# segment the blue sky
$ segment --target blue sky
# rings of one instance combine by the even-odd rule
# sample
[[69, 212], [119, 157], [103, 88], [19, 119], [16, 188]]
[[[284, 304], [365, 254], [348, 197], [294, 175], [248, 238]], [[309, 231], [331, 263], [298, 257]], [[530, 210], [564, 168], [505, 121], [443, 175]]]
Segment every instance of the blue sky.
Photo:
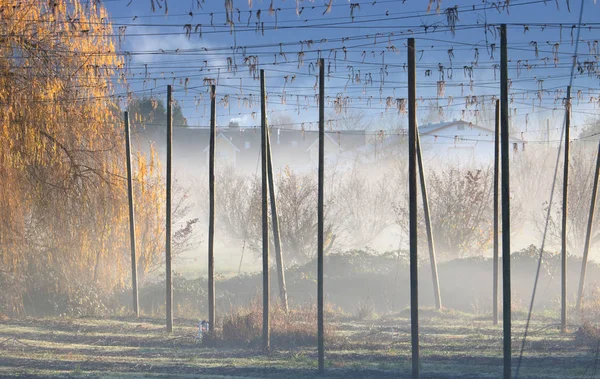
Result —
[[[115, 31], [125, 32], [121, 48], [129, 61], [128, 88], [139, 96], [146, 94], [164, 98], [167, 84], [174, 84], [176, 98], [182, 102], [189, 125], [208, 125], [207, 79], [217, 81], [218, 125], [225, 125], [233, 118], [246, 126], [259, 125], [259, 82], [253, 78], [253, 68], [266, 71], [270, 118], [291, 127], [315, 129], [318, 116], [315, 88], [318, 56], [325, 57], [328, 77], [326, 84], [328, 126], [333, 129], [352, 123], [372, 129], [387, 129], [405, 123], [406, 116], [399, 110], [407, 97], [406, 80], [406, 37], [415, 37], [417, 46], [417, 91], [421, 118], [442, 108], [444, 119], [460, 118], [484, 124], [489, 123], [480, 107], [491, 108], [492, 96], [499, 96], [499, 74], [500, 40], [495, 30], [498, 23], [508, 23], [512, 122], [526, 140], [539, 138], [540, 125], [549, 117], [558, 137], [562, 119], [562, 98], [569, 82], [576, 29], [581, 2], [573, 0], [512, 0], [507, 10], [504, 2], [475, 0], [455, 1], [442, 0], [438, 14], [435, 1], [430, 12], [426, 0], [389, 1], [333, 0], [330, 11], [326, 12], [329, 0], [299, 1], [283, 0], [270, 0], [254, 0], [251, 9], [247, 0], [233, 0], [232, 26], [228, 25], [223, 1], [208, 0], [198, 9], [195, 0], [168, 1], [168, 15], [161, 9], [151, 10], [151, 0], [105, 0], [104, 4], [111, 13]], [[578, 60], [582, 67], [594, 71], [576, 75], [573, 82], [573, 116], [575, 125], [582, 126], [598, 111], [590, 102], [599, 99], [598, 58], [600, 51], [599, 5], [593, 0], [585, 0]], [[448, 25], [448, 13], [459, 15], [454, 33]]]

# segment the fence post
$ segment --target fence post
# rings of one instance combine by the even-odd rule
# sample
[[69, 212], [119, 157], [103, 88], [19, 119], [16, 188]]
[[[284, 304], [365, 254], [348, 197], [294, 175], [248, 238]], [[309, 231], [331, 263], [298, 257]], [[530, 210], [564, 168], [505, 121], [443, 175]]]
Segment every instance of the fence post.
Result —
[[577, 309], [581, 312], [584, 291], [585, 279], [587, 268], [588, 259], [590, 243], [592, 232], [592, 228], [594, 220], [595, 206], [597, 196], [600, 171], [600, 143], [599, 141], [597, 160], [591, 199], [586, 235], [583, 254], [581, 272], [578, 291], [577, 304]]
[[561, 242], [561, 325], [561, 332], [566, 332], [567, 326], [567, 229], [568, 207], [568, 188], [569, 166], [570, 134], [570, 111], [571, 87], [567, 86], [567, 95], [565, 108], [566, 116], [565, 114], [564, 157], [563, 192], [562, 217]]
[[130, 130], [129, 119], [129, 115], [126, 110], [124, 113], [125, 134], [126, 142], [126, 157], [127, 173], [128, 191], [130, 239], [131, 258], [132, 280], [133, 310], [136, 317], [139, 317], [139, 300], [137, 274], [136, 251], [135, 224], [135, 218], [133, 192], [132, 174], [131, 151]]
[[428, 241], [433, 287], [436, 309], [441, 311], [442, 305], [437, 267], [437, 262], [436, 258], [434, 240], [433, 238], [428, 199], [422, 156], [419, 133], [417, 129], [416, 136], [416, 150], [419, 173], [425, 221], [426, 231]]
[[495, 105], [495, 127], [494, 150], [494, 176], [493, 180], [494, 184], [493, 193], [494, 198], [493, 201], [493, 283], [493, 324], [498, 325], [498, 308], [499, 260], [499, 176], [500, 154], [500, 101], [498, 100]]
[[214, 271], [214, 242], [215, 220], [215, 155], [216, 133], [216, 87], [213, 83], [211, 86], [211, 109], [209, 147], [209, 223], [208, 246], [208, 304], [209, 332], [214, 332], [215, 328], [215, 294]]
[[324, 113], [325, 105], [325, 88], [324, 84], [325, 78], [325, 62], [323, 58], [319, 58], [319, 131], [318, 170], [318, 247], [317, 255], [318, 275], [318, 349], [318, 369], [319, 373], [324, 373], [325, 368], [324, 347], [324, 286], [323, 282], [324, 278], [324, 183], [324, 142], [325, 136], [324, 132], [325, 126], [325, 117]]
[[262, 200], [262, 251], [263, 273], [263, 329], [262, 333], [263, 341], [263, 348], [265, 351], [270, 349], [269, 301], [270, 291], [269, 268], [269, 244], [268, 221], [268, 195], [267, 191], [268, 187], [267, 176], [267, 136], [266, 113], [266, 91], [264, 70], [260, 70], [261, 102], [261, 170], [262, 174], [261, 178]]
[[275, 194], [271, 149], [270, 140], [270, 132], [267, 126], [267, 162], [269, 195], [270, 199], [272, 223], [273, 235], [276, 258], [276, 262], [278, 278], [279, 292], [281, 304], [287, 314], [289, 310], [288, 307], [287, 292], [285, 280], [285, 274], [281, 246], [279, 228], [279, 223], [277, 209], [277, 204]]
[[172, 298], [173, 294], [172, 285], [172, 267], [171, 263], [172, 258], [171, 249], [171, 211], [172, 181], [172, 93], [172, 86], [168, 84], [167, 89], [167, 156], [166, 179], [166, 223], [165, 227], [166, 239], [165, 249], [166, 267], [166, 324], [167, 332], [171, 333], [173, 330], [173, 309]]
[[418, 261], [417, 206], [417, 195], [416, 142], [417, 134], [416, 111], [416, 71], [415, 48], [415, 42], [414, 38], [408, 38], [408, 119], [409, 125], [408, 129], [409, 177], [409, 228], [410, 250], [410, 298], [411, 320], [411, 339], [412, 361], [412, 379], [418, 379], [420, 375], [419, 346], [418, 300]]
[[501, 156], [502, 178], [501, 197], [502, 195], [502, 243], [503, 285], [503, 344], [504, 366], [503, 373], [505, 379], [510, 379], [512, 366], [511, 357], [512, 357], [511, 338], [512, 319], [511, 314], [511, 280], [510, 257], [510, 196], [509, 153], [509, 113], [508, 90], [508, 65], [507, 42], [506, 24], [502, 24], [500, 29], [501, 33], [501, 97], [500, 101], [501, 111]]

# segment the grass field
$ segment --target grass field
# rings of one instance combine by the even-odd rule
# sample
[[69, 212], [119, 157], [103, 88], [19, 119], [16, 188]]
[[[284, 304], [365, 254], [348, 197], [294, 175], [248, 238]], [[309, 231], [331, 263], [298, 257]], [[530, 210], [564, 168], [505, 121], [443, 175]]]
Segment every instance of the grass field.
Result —
[[[44, 319], [4, 320], [0, 325], [0, 376], [6, 377], [165, 378], [219, 378], [248, 377], [252, 378], [313, 377], [316, 372], [316, 351], [315, 347], [274, 348], [268, 355], [252, 347], [228, 348], [205, 348], [196, 342], [197, 327], [193, 321], [176, 319], [173, 335], [166, 334], [161, 320], [124, 318], [81, 318], [76, 319]], [[421, 339], [422, 377], [427, 378], [498, 378], [502, 371], [502, 326], [493, 327], [488, 318], [447, 311], [441, 313], [424, 310], [421, 314]], [[368, 321], [341, 319], [335, 321], [335, 342], [327, 347], [326, 358], [327, 378], [359, 378], [410, 377], [410, 324], [407, 313]], [[594, 340], [583, 342], [575, 329], [565, 335], [560, 333], [553, 318], [536, 319], [527, 343], [520, 378], [594, 378], [598, 357], [598, 345]], [[524, 321], [517, 318], [514, 322], [513, 353], [517, 358]]]

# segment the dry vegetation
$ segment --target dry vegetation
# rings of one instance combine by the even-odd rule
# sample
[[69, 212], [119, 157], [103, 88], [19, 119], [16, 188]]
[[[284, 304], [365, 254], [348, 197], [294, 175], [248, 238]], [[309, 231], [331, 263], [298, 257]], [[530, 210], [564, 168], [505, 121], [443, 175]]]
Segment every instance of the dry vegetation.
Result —
[[[228, 378], [239, 377], [270, 378], [289, 377], [306, 378], [314, 376], [316, 368], [316, 348], [310, 340], [294, 344], [280, 344], [274, 339], [272, 351], [265, 355], [258, 346], [203, 347], [196, 339], [197, 323], [184, 319], [177, 319], [174, 335], [165, 334], [163, 320], [120, 318], [67, 318], [63, 319], [35, 319], [3, 321], [0, 325], [0, 377], [98, 377], [121, 378], [137, 377], [182, 378]], [[422, 367], [423, 378], [495, 378], [502, 372], [502, 326], [492, 327], [489, 315], [476, 316], [450, 311], [439, 312], [421, 309]], [[409, 311], [366, 321], [326, 317], [333, 327], [327, 338], [327, 378], [408, 378], [410, 373], [410, 330]], [[521, 372], [524, 378], [576, 378], [589, 376], [598, 363], [597, 342], [581, 343], [577, 333], [559, 334], [556, 318], [536, 317], [534, 321]], [[515, 314], [513, 349], [517, 351], [524, 322], [520, 314]], [[237, 323], [249, 314], [246, 310], [230, 319]], [[292, 327], [292, 336], [299, 329]], [[235, 330], [233, 338], [240, 338]], [[257, 332], [252, 325], [252, 336]]]
[[[0, 202], [4, 211], [0, 214], [0, 312], [12, 315], [57, 313], [77, 315], [103, 312], [103, 305], [100, 299], [126, 287], [130, 273], [129, 236], [125, 172], [125, 150], [119, 105], [116, 98], [111, 96], [123, 61], [118, 55], [108, 13], [100, 2], [72, 0], [43, 1], [30, 0], [16, 2], [0, 1], [0, 53], [4, 58], [0, 63], [0, 102], [3, 106], [0, 121]], [[154, 151], [134, 157], [134, 186], [137, 208], [138, 271], [141, 279], [161, 264], [164, 236], [164, 194], [159, 164]], [[174, 231], [174, 244], [185, 243], [190, 233], [184, 227]], [[175, 200], [175, 218], [181, 218], [186, 205]]]

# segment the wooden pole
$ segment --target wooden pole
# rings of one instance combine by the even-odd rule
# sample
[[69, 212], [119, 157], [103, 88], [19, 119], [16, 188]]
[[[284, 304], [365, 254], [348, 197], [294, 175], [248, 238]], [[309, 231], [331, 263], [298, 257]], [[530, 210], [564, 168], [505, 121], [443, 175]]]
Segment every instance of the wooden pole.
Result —
[[270, 291], [269, 268], [269, 243], [268, 220], [268, 195], [267, 160], [267, 135], [266, 112], [266, 91], [264, 70], [260, 70], [261, 100], [261, 146], [262, 198], [262, 250], [263, 272], [263, 329], [262, 333], [263, 341], [263, 348], [265, 351], [270, 349], [269, 301]]
[[215, 293], [214, 270], [214, 242], [215, 220], [215, 155], [216, 133], [216, 87], [213, 83], [211, 86], [211, 108], [210, 125], [209, 148], [209, 221], [208, 244], [208, 304], [209, 332], [214, 332], [215, 328]]
[[318, 307], [318, 369], [319, 373], [324, 373], [325, 369], [324, 342], [324, 286], [323, 282], [324, 278], [324, 169], [325, 115], [324, 111], [325, 107], [325, 62], [323, 58], [319, 58], [319, 131], [318, 170], [318, 245], [317, 257], [318, 273], [317, 279], [318, 283], [317, 295]]
[[509, 113], [508, 90], [508, 61], [506, 24], [501, 24], [501, 96], [500, 100], [501, 112], [501, 154], [502, 182], [501, 186], [502, 206], [502, 242], [503, 288], [503, 331], [504, 379], [510, 379], [512, 367], [511, 357], [512, 353], [511, 342], [511, 280], [510, 257], [510, 202], [509, 147]]
[[279, 230], [279, 223], [277, 209], [277, 204], [275, 194], [271, 149], [270, 140], [270, 132], [267, 126], [267, 156], [268, 182], [271, 211], [273, 235], [276, 258], [276, 262], [278, 277], [279, 292], [281, 305], [285, 312], [288, 313], [287, 288], [286, 290], [285, 276]]
[[567, 329], [567, 229], [568, 207], [568, 188], [569, 166], [570, 134], [570, 111], [571, 87], [567, 86], [567, 97], [566, 102], [565, 113], [564, 156], [563, 194], [562, 214], [561, 247], [561, 317], [561, 331], [564, 333]]
[[493, 180], [494, 184], [493, 193], [494, 198], [493, 201], [493, 283], [493, 324], [498, 325], [498, 305], [499, 263], [499, 177], [500, 155], [500, 102], [496, 100], [495, 109], [495, 128], [494, 151], [494, 176]]
[[131, 259], [132, 281], [133, 311], [136, 317], [139, 317], [139, 300], [137, 274], [136, 251], [135, 224], [134, 204], [133, 191], [132, 174], [131, 151], [129, 116], [127, 110], [124, 114], [126, 144], [126, 156], [127, 174], [128, 190], [130, 239]]
[[417, 129], [416, 138], [416, 150], [419, 173], [421, 193], [422, 197], [425, 221], [426, 231], [428, 242], [430, 261], [434, 294], [436, 309], [441, 311], [442, 307], [442, 304], [440, 292], [437, 264], [434, 241], [432, 231], [427, 191], [423, 166], [419, 132]]
[[172, 269], [171, 238], [171, 214], [172, 178], [172, 91], [172, 86], [168, 84], [167, 89], [167, 156], [166, 179], [166, 223], [165, 227], [166, 239], [165, 253], [166, 263], [166, 329], [170, 334], [173, 330], [173, 309], [172, 298], [173, 294], [172, 285]]
[[419, 346], [418, 302], [418, 256], [417, 252], [418, 246], [417, 221], [417, 176], [416, 147], [417, 133], [416, 110], [416, 71], [415, 48], [415, 42], [414, 38], [408, 38], [408, 116], [409, 126], [408, 130], [409, 174], [409, 228], [410, 250], [410, 298], [411, 320], [411, 339], [412, 361], [412, 379], [418, 379], [420, 375]]
[[597, 197], [599, 176], [600, 174], [600, 143], [599, 141], [597, 160], [590, 205], [587, 228], [582, 261], [581, 272], [578, 291], [577, 304], [577, 309], [581, 312], [583, 299], [585, 281], [591, 237], [594, 220], [595, 206]]

